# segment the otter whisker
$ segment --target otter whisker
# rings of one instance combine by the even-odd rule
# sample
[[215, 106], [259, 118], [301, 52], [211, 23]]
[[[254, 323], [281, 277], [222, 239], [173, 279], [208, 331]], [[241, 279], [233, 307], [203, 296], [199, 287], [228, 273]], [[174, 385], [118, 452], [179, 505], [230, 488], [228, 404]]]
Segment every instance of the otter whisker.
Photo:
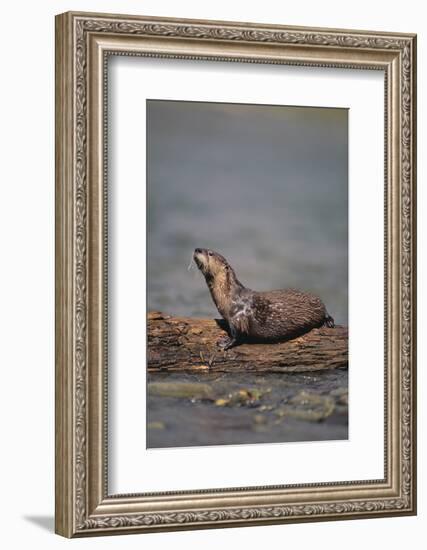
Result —
[[196, 266], [193, 255], [192, 254], [190, 262], [187, 268], [187, 271], [191, 271], [192, 269], [196, 267]]

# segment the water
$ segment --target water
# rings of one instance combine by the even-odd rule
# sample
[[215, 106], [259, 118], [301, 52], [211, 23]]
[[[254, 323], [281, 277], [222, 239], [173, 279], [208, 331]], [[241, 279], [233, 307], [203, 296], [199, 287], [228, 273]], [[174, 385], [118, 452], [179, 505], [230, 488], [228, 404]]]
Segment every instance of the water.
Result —
[[195, 247], [212, 248], [223, 254], [234, 268], [243, 284], [256, 290], [295, 287], [318, 293], [338, 324], [347, 324], [348, 306], [348, 254], [347, 111], [342, 109], [263, 107], [181, 102], [149, 101], [148, 110], [148, 308], [176, 315], [212, 317], [217, 314], [202, 278], [198, 273], [186, 270]]
[[[208, 387], [210, 392], [209, 398], [189, 397], [187, 390], [178, 396], [160, 396], [148, 391], [148, 401], [149, 419], [147, 431], [147, 446], [152, 448], [167, 447], [302, 441], [339, 440], [348, 439], [348, 418], [347, 371], [338, 370], [312, 374], [269, 374], [257, 375], [244, 373], [213, 375], [177, 374], [149, 375], [149, 382], [155, 381], [157, 385], [167, 382], [168, 388], [175, 388], [176, 394], [181, 384], [190, 382], [196, 387]], [[251, 392], [256, 392], [255, 399], [247, 399]]]
[[[243, 284], [256, 290], [294, 287], [313, 292], [320, 296], [337, 324], [348, 325], [348, 122], [346, 109], [278, 107], [165, 101], [147, 101], [148, 217], [148, 309], [161, 311], [170, 315], [219, 317], [199, 270], [187, 271], [194, 247], [205, 247], [217, 250], [227, 258]], [[199, 425], [201, 412], [207, 425], [218, 416], [247, 414], [240, 409], [219, 409], [206, 404], [196, 411], [179, 400], [152, 397], [149, 401], [149, 421], [162, 411], [169, 411], [169, 420], [160, 414], [166, 424], [176, 419], [173, 438], [164, 428], [155, 432], [156, 445], [185, 444], [190, 425], [195, 442], [206, 427]], [[325, 421], [313, 431], [313, 425], [309, 424], [311, 436], [297, 428], [291, 432], [290, 438], [313, 437], [318, 440], [333, 437]], [[251, 432], [251, 438], [269, 437], [290, 439], [276, 426], [273, 436], [261, 430]], [[346, 373], [338, 370], [336, 383], [344, 388], [347, 384]], [[301, 386], [317, 391], [315, 383], [305, 381]], [[230, 387], [245, 380], [229, 380]], [[192, 411], [199, 420], [190, 421]]]

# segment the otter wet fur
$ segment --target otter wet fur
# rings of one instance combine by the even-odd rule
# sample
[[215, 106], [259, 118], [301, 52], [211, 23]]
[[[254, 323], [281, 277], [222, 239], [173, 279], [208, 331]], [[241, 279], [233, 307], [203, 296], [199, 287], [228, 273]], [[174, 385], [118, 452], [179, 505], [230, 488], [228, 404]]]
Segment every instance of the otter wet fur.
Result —
[[325, 326], [334, 327], [334, 320], [328, 313], [322, 301], [315, 295], [295, 289], [288, 289], [259, 292], [246, 288], [238, 279], [235, 272], [226, 259], [218, 253], [209, 249], [196, 248], [193, 257], [197, 266], [204, 276], [214, 302], [219, 312], [228, 324], [230, 336], [220, 339], [218, 344], [222, 349], [227, 350], [244, 341], [263, 342], [283, 341], [294, 338], [307, 332], [314, 328]]

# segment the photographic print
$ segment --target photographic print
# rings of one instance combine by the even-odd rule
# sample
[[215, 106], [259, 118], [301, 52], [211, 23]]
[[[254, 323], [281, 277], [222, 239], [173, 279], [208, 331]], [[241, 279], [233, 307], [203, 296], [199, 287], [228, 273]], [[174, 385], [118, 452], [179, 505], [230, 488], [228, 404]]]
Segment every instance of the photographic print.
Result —
[[147, 100], [147, 288], [148, 322], [147, 447], [152, 448], [337, 440], [348, 439], [348, 109], [334, 108], [155, 100]]

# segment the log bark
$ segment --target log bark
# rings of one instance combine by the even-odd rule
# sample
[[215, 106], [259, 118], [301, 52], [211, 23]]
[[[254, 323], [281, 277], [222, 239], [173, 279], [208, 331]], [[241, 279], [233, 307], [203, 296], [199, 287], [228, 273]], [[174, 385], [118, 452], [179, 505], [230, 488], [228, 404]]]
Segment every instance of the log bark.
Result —
[[148, 371], [152, 373], [184, 371], [195, 372], [239, 372], [243, 371], [254, 372], [297, 372], [318, 371], [348, 367], [348, 328], [342, 327], [314, 329], [302, 336], [282, 343], [245, 343], [226, 351], [220, 350], [216, 344], [217, 340], [226, 333], [226, 325], [224, 321], [195, 318], [173, 317], [157, 312], [149, 312], [148, 317]]

